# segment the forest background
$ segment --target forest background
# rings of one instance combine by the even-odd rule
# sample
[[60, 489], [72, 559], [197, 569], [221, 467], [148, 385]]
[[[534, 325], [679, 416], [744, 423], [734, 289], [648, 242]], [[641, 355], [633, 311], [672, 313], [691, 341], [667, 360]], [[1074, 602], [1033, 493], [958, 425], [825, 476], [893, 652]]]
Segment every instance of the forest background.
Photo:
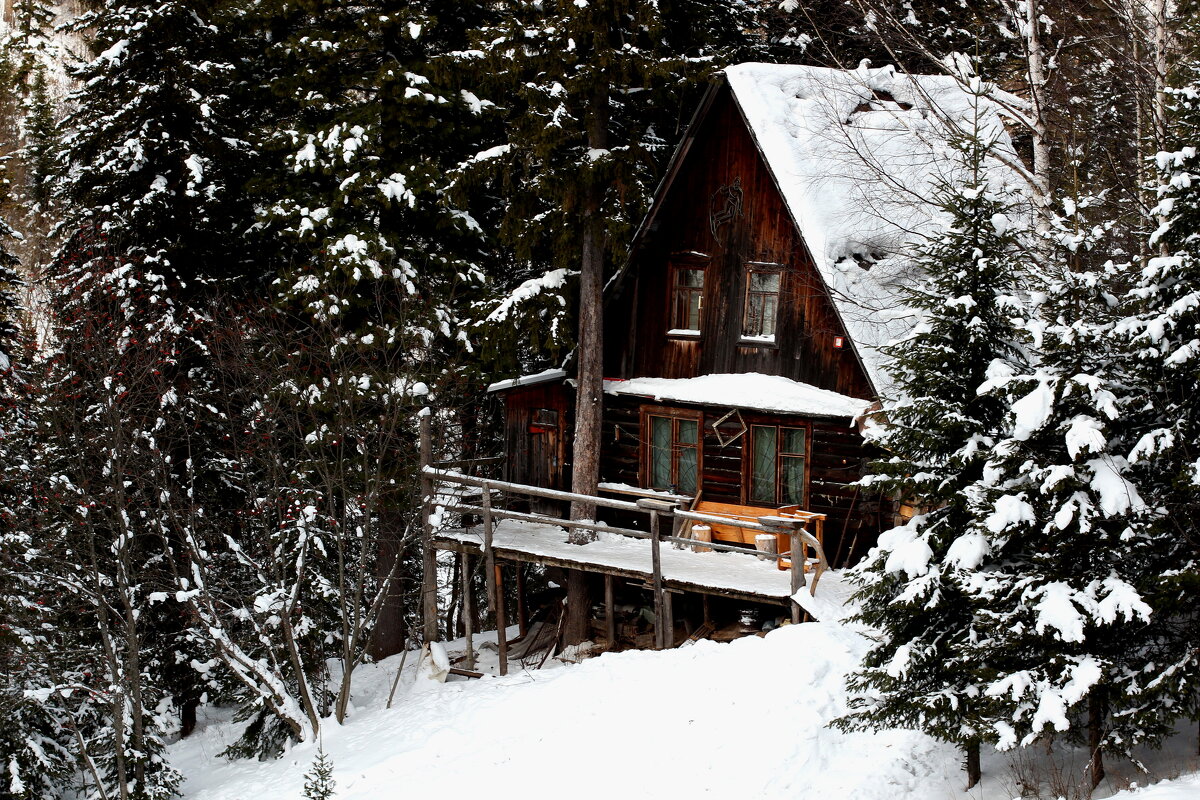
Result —
[[[907, 389], [875, 488], [924, 498], [936, 510], [885, 541], [861, 574], [866, 620], [883, 632], [859, 679], [865, 698], [845, 725], [913, 724], [976, 753], [981, 741], [1011, 747], [1059, 736], [1087, 736], [1097, 756], [1161, 737], [1180, 717], [1197, 716], [1197, 412], [1190, 401], [1198, 373], [1200, 79], [1195, 8], [1162, 0], [965, 0], [947, 5], [925, 0], [574, 0], [413, 0], [176, 0], [55, 3], [9, 0], [0, 79], [0, 236], [0, 715], [0, 797], [170, 798], [181, 778], [163, 756], [165, 740], [191, 733], [200, 703], [234, 703], [249, 722], [231, 757], [271, 757], [347, 717], [354, 667], [421, 641], [417, 426], [421, 409], [434, 408], [437, 454], [463, 460], [497, 455], [496, 414], [481, 389], [491, 379], [539, 369], [594, 350], [572, 323], [624, 260], [629, 239], [701, 93], [724, 65], [752, 60], [857, 68], [862, 60], [954, 75], [983, 97], [996, 85], [1021, 100], [1010, 122], [1036, 211], [1024, 231], [993, 223], [1006, 207], [981, 184], [948, 186], [938, 200], [952, 224], [920, 254], [931, 279], [911, 301], [928, 323], [898, 349], [898, 378]], [[969, 166], [996, 143], [966, 136], [952, 147]], [[1065, 602], [1075, 615], [1046, 622], [1044, 610]], [[1114, 480], [1129, 501], [1111, 503]]]

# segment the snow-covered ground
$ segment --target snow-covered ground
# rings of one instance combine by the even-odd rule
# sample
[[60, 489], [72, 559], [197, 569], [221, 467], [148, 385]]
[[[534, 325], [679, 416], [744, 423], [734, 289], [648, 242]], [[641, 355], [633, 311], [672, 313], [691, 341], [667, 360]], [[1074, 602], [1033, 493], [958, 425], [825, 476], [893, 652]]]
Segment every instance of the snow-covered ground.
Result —
[[[408, 659], [392, 709], [384, 708], [399, 657], [363, 669], [358, 677], [352, 718], [342, 727], [329, 720], [322, 741], [333, 762], [338, 798], [360, 800], [399, 797], [446, 798], [512, 798], [550, 794], [574, 798], [795, 798], [873, 800], [935, 800], [942, 798], [1005, 800], [1020, 795], [1020, 777], [1034, 773], [1050, 781], [1060, 769], [1070, 778], [1080, 770], [1049, 761], [1041, 751], [1016, 767], [1006, 755], [984, 754], [985, 783], [966, 794], [955, 750], [914, 731], [842, 734], [825, 726], [845, 709], [844, 676], [865, 650], [865, 639], [838, 623], [810, 623], [722, 645], [707, 641], [671, 651], [607, 654], [573, 665], [478, 680], [438, 683], [419, 675], [416, 657]], [[237, 732], [221, 711], [209, 714], [195, 735], [171, 747], [170, 758], [189, 779], [182, 789], [187, 800], [297, 800], [317, 749], [312, 744], [297, 746], [276, 762], [227, 761], [216, 758]], [[1196, 769], [1194, 729], [1147, 762], [1165, 778]], [[1142, 790], [1117, 793], [1124, 800], [1192, 800], [1200, 796], [1200, 775], [1192, 774]], [[1114, 781], [1095, 795], [1102, 798], [1138, 779], [1128, 765], [1110, 764]]]

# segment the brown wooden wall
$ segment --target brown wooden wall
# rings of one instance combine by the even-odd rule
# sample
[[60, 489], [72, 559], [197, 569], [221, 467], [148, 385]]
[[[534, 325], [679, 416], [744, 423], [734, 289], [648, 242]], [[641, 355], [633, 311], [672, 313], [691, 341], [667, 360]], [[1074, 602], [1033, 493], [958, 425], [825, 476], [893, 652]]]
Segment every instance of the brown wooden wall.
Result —
[[[823, 419], [761, 414], [743, 411], [742, 415], [747, 424], [791, 425], [800, 422], [811, 426], [809, 465], [808, 510], [826, 515], [826, 546], [829, 559], [838, 566], [855, 562], [874, 544], [881, 528], [879, 499], [849, 485], [862, 476], [866, 463], [874, 455], [848, 419]], [[607, 395], [605, 399], [601, 460], [601, 481], [645, 486], [640, 473], [642, 440], [640, 408], [644, 403], [657, 404], [652, 399]], [[743, 457], [744, 436], [723, 447], [710, 425], [731, 409], [725, 408], [706, 408], [702, 419], [703, 443], [701, 455], [701, 500], [742, 504], [748, 503]], [[726, 439], [736, 434], [740, 426], [734, 419], [720, 426]]]
[[[569, 389], [560, 382], [549, 382], [526, 387], [520, 387], [507, 391], [505, 397], [505, 461], [502, 473], [505, 480], [554, 489], [569, 489], [569, 434], [571, 427]], [[535, 415], [540, 408], [557, 411], [557, 424], [553, 430], [535, 423]]]
[[[841, 351], [833, 347], [835, 337], [845, 334], [802, 241], [735, 105], [728, 88], [720, 90], [667, 192], [650, 230], [606, 305], [606, 374], [611, 377], [687, 377], [715, 373], [758, 372], [782, 376], [857, 397], [871, 397], [869, 384], [849, 342]], [[745, 288], [745, 265], [748, 260], [784, 264], [775, 345], [740, 345]], [[666, 336], [670, 328], [669, 259], [684, 252], [704, 254], [708, 263], [701, 337], [697, 340]], [[740, 181], [742, 201], [739, 214], [714, 228], [712, 214], [731, 211], [722, 189]]]

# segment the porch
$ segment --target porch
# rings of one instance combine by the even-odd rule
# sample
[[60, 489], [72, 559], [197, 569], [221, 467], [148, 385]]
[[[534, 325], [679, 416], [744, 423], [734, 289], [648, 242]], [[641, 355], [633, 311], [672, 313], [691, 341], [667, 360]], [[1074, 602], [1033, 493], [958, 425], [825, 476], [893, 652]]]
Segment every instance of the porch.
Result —
[[[427, 464], [423, 471], [426, 502], [424, 513], [427, 554], [448, 550], [461, 554], [464, 576], [470, 573], [469, 561], [482, 558], [488, 606], [496, 616], [501, 675], [507, 672], [507, 656], [504, 566], [517, 567], [517, 616], [525, 633], [521, 565], [532, 564], [582, 571], [603, 580], [603, 638], [610, 646], [618, 640], [617, 591], [622, 588], [651, 593], [653, 640], [645, 645], [660, 649], [677, 646], [678, 603], [690, 603], [698, 621], [702, 608], [703, 622], [688, 629], [693, 639], [714, 633], [709, 600], [715, 599], [777, 607], [784, 619], [796, 624], [809, 617], [805, 610], [829, 566], [818, 534], [824, 516], [802, 512], [783, 515], [764, 508], [760, 517], [731, 519], [728, 514], [706, 513], [703, 508], [689, 509], [686, 499], [655, 496], [620, 499], [577, 495], [567, 492], [477, 477]], [[588, 521], [573, 521], [521, 509], [536, 500], [568, 503], [579, 499], [622, 515], [628, 528]], [[426, 634], [437, 638], [436, 567], [433, 558], [426, 558], [425, 607]], [[715, 529], [735, 527], [744, 535], [742, 541], [701, 541], [690, 537], [693, 524]], [[597, 540], [582, 546], [567, 541], [574, 529], [594, 532]], [[743, 542], [758, 535], [773, 545], [761, 553]], [[467, 608], [473, 601], [465, 577], [460, 597]]]

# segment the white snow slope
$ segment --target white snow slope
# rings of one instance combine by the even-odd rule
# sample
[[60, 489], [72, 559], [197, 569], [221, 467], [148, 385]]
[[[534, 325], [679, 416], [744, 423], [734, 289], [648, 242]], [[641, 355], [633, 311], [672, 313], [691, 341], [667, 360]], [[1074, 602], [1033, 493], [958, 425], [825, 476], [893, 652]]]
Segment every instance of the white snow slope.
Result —
[[[968, 795], [961, 791], [960, 759], [953, 749], [912, 731], [842, 734], [825, 726], [844, 710], [843, 677], [865, 650], [865, 639], [841, 625], [814, 622], [722, 645], [706, 642], [672, 651], [607, 654], [575, 666], [480, 680], [438, 684], [417, 675], [410, 657], [393, 709], [384, 709], [396, 659], [362, 670], [353, 718], [340, 728], [331, 719], [324, 729], [323, 746], [332, 759], [339, 800], [371, 800], [396, 797], [499, 798], [557, 795], [575, 798], [851, 798], [855, 800], [931, 800], [935, 798], [1010, 798], [1019, 794], [1009, 770], [996, 754], [985, 760], [986, 783]], [[297, 746], [277, 762], [226, 762], [215, 757], [237, 732], [234, 726], [211, 719], [202, 730], [171, 748], [170, 758], [189, 778], [182, 791], [188, 800], [297, 800], [315, 753], [313, 744]], [[1125, 795], [1130, 800], [1175, 800], [1195, 796], [1200, 783], [1194, 776]]]

